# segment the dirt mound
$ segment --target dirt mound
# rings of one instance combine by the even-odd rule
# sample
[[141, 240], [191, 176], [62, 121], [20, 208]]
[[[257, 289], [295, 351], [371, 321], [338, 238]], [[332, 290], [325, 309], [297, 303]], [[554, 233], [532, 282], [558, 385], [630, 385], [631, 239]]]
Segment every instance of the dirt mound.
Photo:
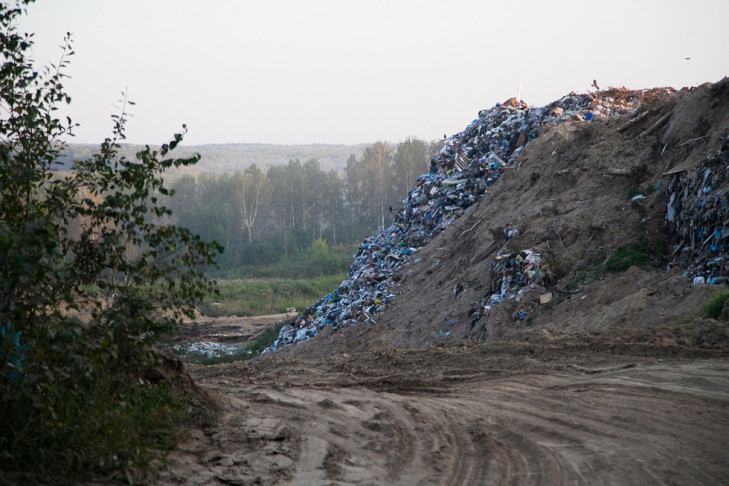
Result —
[[[729, 78], [717, 83], [679, 91], [659, 90], [636, 92], [613, 90], [618, 101], [641, 95], [639, 107], [630, 114], [583, 120], [578, 117], [559, 123], [546, 123], [482, 197], [415, 254], [409, 256], [399, 281], [388, 291], [394, 296], [381, 314], [368, 317], [367, 322], [334, 332], [326, 329], [305, 343], [276, 351], [289, 355], [329, 355], [387, 344], [402, 348], [423, 348], [519, 337], [533, 330], [546, 330], [552, 334], [576, 333], [618, 336], [638, 330], [653, 329], [644, 338], [678, 340], [683, 329], [699, 322], [705, 302], [725, 285], [691, 286], [695, 276], [706, 275], [703, 281], [721, 283], [729, 270], [726, 227], [729, 222], [727, 207], [727, 151], [729, 140]], [[674, 192], [684, 197], [673, 222], [665, 220]], [[557, 102], [545, 108], [548, 114], [561, 105]], [[728, 346], [725, 338], [715, 345]], [[707, 170], [715, 174], [706, 182]]]

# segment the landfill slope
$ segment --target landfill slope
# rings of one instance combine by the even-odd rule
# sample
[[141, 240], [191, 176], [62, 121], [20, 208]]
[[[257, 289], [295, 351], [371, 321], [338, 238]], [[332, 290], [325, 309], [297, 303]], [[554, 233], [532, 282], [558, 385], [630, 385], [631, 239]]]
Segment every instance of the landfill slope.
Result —
[[217, 419], [192, 433], [167, 460], [168, 468], [152, 481], [156, 484], [429, 485], [677, 484], [686, 485], [729, 484], [729, 321], [704, 317], [703, 307], [715, 293], [727, 290], [729, 162], [729, 79], [688, 90], [611, 91], [587, 95], [570, 95], [536, 112], [514, 102], [485, 111], [460, 134], [455, 135], [405, 202], [395, 226], [363, 242], [346, 282], [292, 322], [280, 335], [277, 348], [249, 362], [187, 367], [194, 382], [216, 402]]
[[[729, 135], [729, 79], [664, 95], [640, 104], [633, 112], [626, 115], [546, 124], [478, 202], [411, 256], [388, 293], [393, 296], [380, 314], [334, 332], [326, 329], [308, 341], [276, 351], [286, 355], [329, 355], [389, 345], [404, 349], [459, 345], [503, 339], [532, 339], [545, 335], [577, 338], [599, 334], [618, 340], [665, 340], [690, 346], [701, 345], [706, 326], [722, 336], [721, 322], [703, 320], [703, 307], [712, 294], [726, 289], [725, 278], [729, 271], [729, 212], [727, 208]], [[615, 269], [615, 261], [637, 248], [649, 257], [628, 269]], [[534, 254], [540, 261], [531, 266], [525, 257]], [[673, 221], [667, 221], [668, 207], [674, 205]], [[725, 338], [714, 337], [716, 346], [726, 346]], [[540, 271], [530, 277], [523, 264]], [[693, 285], [696, 277], [708, 284], [713, 280], [715, 285]]]
[[[418, 264], [422, 259], [414, 255], [437, 235], [456, 221], [475, 204], [483, 199], [501, 180], [520, 166], [520, 157], [529, 143], [553, 126], [575, 121], [585, 122], [636, 113], [644, 104], [670, 96], [676, 91], [668, 87], [636, 91], [611, 88], [597, 93], [579, 94], [571, 93], [545, 107], [533, 108], [513, 98], [481, 111], [465, 130], [445, 140], [443, 148], [431, 161], [429, 173], [421, 175], [397, 212], [393, 224], [362, 242], [345, 279], [338, 288], [306, 309], [300, 317], [283, 327], [271, 351], [307, 340], [323, 331], [333, 332], [362, 323], [377, 323], [377, 318], [396, 296], [393, 292], [396, 283], [411, 272], [410, 264]], [[496, 259], [504, 276], [498, 294], [489, 296], [490, 304], [513, 298], [526, 283], [550, 277], [550, 271], [542, 271], [542, 255], [527, 249], [510, 255], [506, 253], [498, 255]], [[518, 235], [519, 229], [508, 226], [502, 230], [507, 239]], [[454, 294], [461, 295], [465, 287], [456, 283]], [[479, 221], [462, 234], [470, 232], [478, 225]], [[484, 302], [483, 310], [490, 310]], [[480, 316], [484, 311], [475, 309]], [[448, 326], [456, 323], [451, 319]]]

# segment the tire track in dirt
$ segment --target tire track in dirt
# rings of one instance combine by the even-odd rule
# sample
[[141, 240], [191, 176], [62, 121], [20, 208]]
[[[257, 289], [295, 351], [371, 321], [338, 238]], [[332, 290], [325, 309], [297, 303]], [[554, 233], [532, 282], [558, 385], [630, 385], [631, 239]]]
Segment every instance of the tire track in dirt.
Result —
[[[159, 480], [160, 484], [454, 485], [475, 484], [726, 484], [729, 478], [726, 450], [729, 443], [729, 360], [665, 361], [615, 357], [609, 367], [528, 361], [529, 373], [524, 373], [524, 357], [516, 357], [505, 367], [510, 374], [474, 370], [463, 380], [464, 362], [452, 364], [452, 370], [438, 371], [436, 366], [397, 373], [371, 356], [351, 358], [362, 362], [280, 360], [256, 365], [233, 364], [193, 369], [197, 381], [220, 397], [225, 412], [217, 423], [190, 440], [184, 455], [172, 455], [170, 468]], [[397, 363], [399, 371], [409, 369], [407, 360]], [[357, 371], [362, 364], [367, 373]]]

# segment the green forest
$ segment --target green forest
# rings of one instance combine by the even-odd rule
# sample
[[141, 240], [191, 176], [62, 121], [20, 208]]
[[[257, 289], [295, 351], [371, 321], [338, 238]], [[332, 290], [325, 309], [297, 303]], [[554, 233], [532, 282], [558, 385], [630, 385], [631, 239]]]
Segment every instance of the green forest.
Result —
[[356, 245], [365, 237], [388, 226], [418, 176], [428, 171], [429, 161], [440, 146], [438, 142], [427, 142], [411, 137], [395, 145], [380, 141], [364, 148], [361, 156], [350, 155], [343, 171], [323, 170], [315, 157], [307, 160], [292, 159], [285, 165], [271, 166], [265, 173], [255, 162], [241, 172], [190, 174], [171, 176], [170, 185], [174, 192], [169, 201], [173, 222], [198, 234], [206, 241], [217, 241], [225, 250], [218, 260], [221, 270], [210, 269], [211, 274], [220, 277], [313, 277], [330, 274], [345, 269]]

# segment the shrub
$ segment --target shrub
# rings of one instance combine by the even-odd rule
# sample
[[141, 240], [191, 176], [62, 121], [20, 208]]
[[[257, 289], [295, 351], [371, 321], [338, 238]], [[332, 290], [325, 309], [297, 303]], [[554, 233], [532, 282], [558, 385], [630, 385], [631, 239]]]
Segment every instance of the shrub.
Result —
[[723, 318], [721, 319], [727, 320], [728, 316], [722, 314], [726, 301], [729, 300], [729, 290], [717, 293], [708, 301], [704, 307], [705, 315], [708, 317], [716, 319]]
[[[31, 469], [55, 480], [73, 481], [77, 475], [124, 468], [130, 475], [148, 458], [150, 449], [164, 445], [174, 422], [175, 403], [186, 409], [171, 388], [145, 380], [146, 372], [158, 362], [149, 345], [180, 321], [183, 313], [191, 315], [196, 302], [213, 290], [213, 283], [196, 269], [211, 264], [220, 249], [217, 244], [206, 244], [187, 230], [159, 222], [171, 214], [156, 198], [170, 193], [160, 176], [168, 167], [194, 164], [200, 157], [170, 158], [169, 154], [182, 140], [184, 131], [156, 152], [147, 147], [130, 160], [118, 155], [126, 121], [126, 98], [121, 113], [113, 116], [113, 132], [91, 159], [75, 163], [70, 173], [55, 172], [54, 165], [64, 144], [61, 138], [73, 131], [74, 123], [53, 118], [58, 104], [71, 102], [61, 85], [72, 47], [67, 37], [61, 62], [52, 69], [36, 70], [27, 55], [32, 46], [31, 35], [18, 33], [15, 24], [30, 0], [0, 3], [0, 238], [0, 472], [0, 483], [4, 474]], [[72, 317], [73, 313], [88, 314], [84, 321]]]

